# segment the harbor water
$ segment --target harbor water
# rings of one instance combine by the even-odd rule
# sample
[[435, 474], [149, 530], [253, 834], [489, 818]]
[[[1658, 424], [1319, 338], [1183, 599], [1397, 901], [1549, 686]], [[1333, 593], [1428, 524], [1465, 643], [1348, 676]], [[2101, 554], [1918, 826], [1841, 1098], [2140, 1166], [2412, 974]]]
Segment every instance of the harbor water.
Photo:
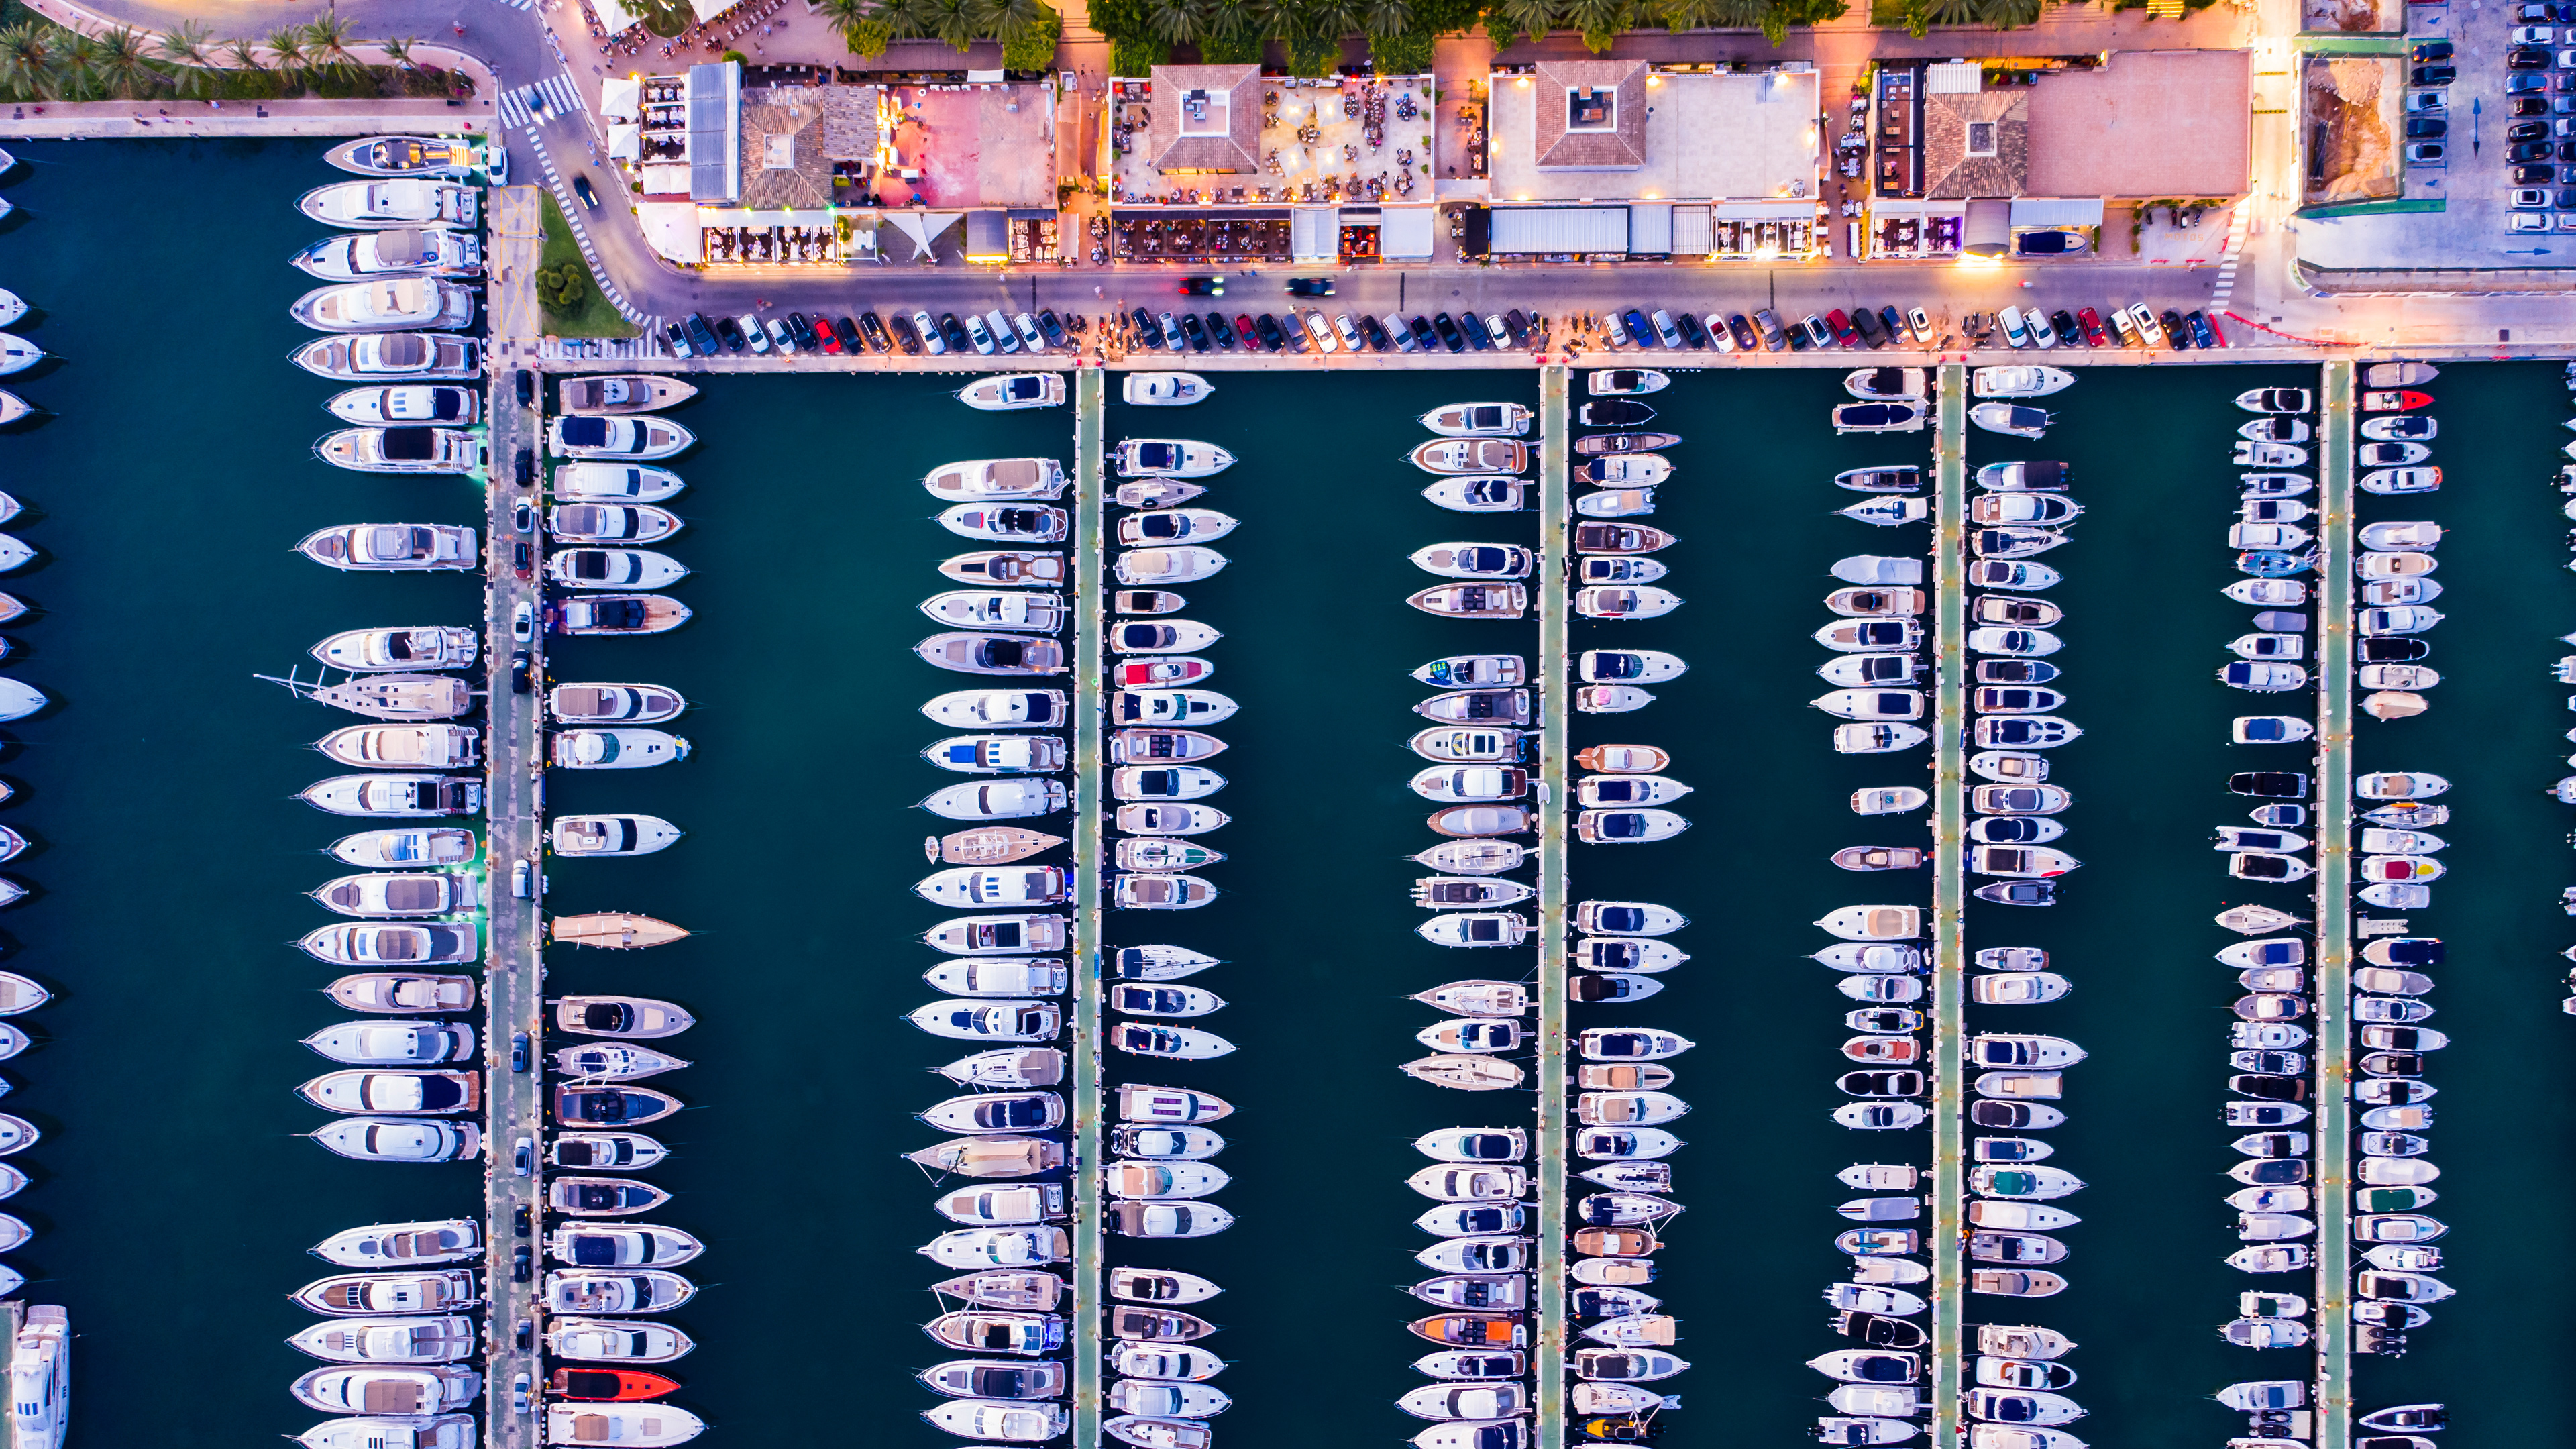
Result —
[[[0, 922], [1, 963], [55, 989], [7, 1102], [47, 1134], [26, 1154], [29, 1295], [71, 1307], [80, 1443], [224, 1445], [312, 1423], [284, 1387], [311, 1364], [281, 1341], [310, 1320], [283, 1295], [325, 1270], [304, 1248], [355, 1223], [471, 1214], [478, 1169], [348, 1163], [299, 1138], [325, 1120], [291, 1090], [325, 1068], [297, 1039], [344, 1016], [315, 990], [334, 974], [290, 945], [329, 916], [299, 895], [341, 869], [317, 850], [345, 830], [291, 796], [336, 768], [303, 745], [348, 720], [260, 682], [337, 629], [471, 620], [473, 578], [336, 575], [287, 551], [327, 523], [473, 520], [468, 484], [339, 472], [309, 456], [331, 386], [290, 366], [297, 193], [332, 176], [308, 142], [26, 146], [0, 280], [42, 311], [27, 335], [60, 355], [10, 385], [54, 414], [0, 440], [40, 561], [6, 586], [38, 606], [9, 665], [58, 704], [0, 732], [32, 898]], [[915, 757], [941, 733], [917, 704], [968, 682], [914, 659], [938, 559], [974, 546], [940, 531], [919, 478], [940, 461], [1071, 450], [1071, 413], [974, 414], [945, 397], [962, 378], [717, 377], [678, 415], [703, 441], [677, 461], [688, 626], [656, 639], [558, 641], [554, 678], [662, 682], [689, 696], [687, 762], [642, 774], [556, 775], [550, 810], [641, 809], [689, 832], [659, 856], [551, 866], [550, 910], [645, 910], [696, 934], [647, 954], [551, 951], [549, 990], [670, 996], [700, 1023], [666, 1046], [695, 1065], [654, 1082], [691, 1106], [650, 1131], [672, 1145], [659, 1221], [705, 1238], [679, 1399], [728, 1443], [819, 1442], [855, 1433], [944, 1446], [910, 1373], [954, 1354], [925, 1339], [935, 1183], [897, 1155], [944, 1136], [910, 1117], [952, 1090], [927, 1070], [964, 1052], [899, 1020], [927, 998], [922, 838], [945, 825], [910, 807], [951, 777]], [[1443, 951], [1413, 934], [1427, 804], [1408, 791], [1416, 665], [1443, 654], [1534, 648], [1533, 626], [1431, 618], [1401, 601], [1430, 582], [1405, 555], [1440, 539], [1535, 542], [1531, 518], [1436, 511], [1403, 456], [1435, 402], [1537, 399], [1528, 374], [1225, 375], [1205, 406], [1147, 414], [1112, 402], [1109, 434], [1202, 437], [1239, 455], [1201, 502], [1243, 520], [1181, 615], [1223, 629], [1209, 686], [1232, 696], [1212, 907], [1110, 919], [1108, 942], [1188, 945], [1227, 962], [1191, 979], [1231, 1002], [1199, 1023], [1241, 1047], [1212, 1064], [1110, 1062], [1111, 1079], [1200, 1087], [1228, 1098], [1229, 1234], [1112, 1258], [1207, 1274], [1234, 1449], [1402, 1438], [1416, 1340], [1414, 1136], [1441, 1125], [1528, 1125], [1528, 1093], [1448, 1094], [1397, 1073], [1437, 1013], [1404, 997], [1446, 979], [1532, 974], [1534, 951]], [[1700, 1044], [1673, 1063], [1689, 1115], [1657, 1293], [1684, 1322], [1672, 1442], [1792, 1442], [1823, 1407], [1824, 1285], [1844, 1278], [1835, 1171], [1854, 1161], [1921, 1162], [1926, 1135], [1835, 1128], [1844, 1011], [1811, 921], [1842, 904], [1926, 899], [1929, 875], [1850, 876], [1826, 860], [1841, 845], [1920, 843], [1921, 817], [1854, 817], [1854, 787], [1927, 782], [1924, 755], [1835, 756], [1813, 641], [1836, 557], [1921, 552], [1924, 534], [1838, 519], [1837, 470], [1925, 459], [1923, 437], [1834, 438], [1835, 373], [1687, 373], [1650, 400], [1683, 443], [1657, 513], [1682, 610], [1659, 621], [1577, 624], [1574, 646], [1669, 648], [1693, 666], [1639, 714], [1577, 719], [1573, 742], [1664, 746], [1695, 828], [1671, 844], [1573, 848], [1573, 897], [1660, 900], [1692, 917], [1661, 996], [1573, 1020], [1668, 1027]], [[2055, 553], [2075, 743], [2054, 753], [2077, 871], [2054, 912], [1972, 906], [1969, 945], [2046, 945], [2077, 989], [2061, 1004], [1980, 1010], [1971, 1027], [2062, 1034], [2084, 1045], [2050, 1160], [2086, 1179], [2061, 1298], [1969, 1301], [1969, 1321], [2042, 1322], [2076, 1337], [2083, 1438], [2102, 1449], [2218, 1443], [2243, 1423], [2206, 1397], [2230, 1379], [2304, 1376], [2305, 1354], [2228, 1349], [2213, 1330], [2236, 1310], [2223, 1080], [2233, 974], [2213, 962], [2222, 905], [2296, 893], [2229, 882], [2209, 830], [2244, 818], [2223, 777], [2279, 753], [2224, 743], [2227, 717], [2267, 709], [2212, 681], [2249, 611], [2227, 601], [2236, 390], [2315, 383], [2311, 368], [2089, 370], [2043, 444], [1970, 434], [1970, 460], [2064, 458], [2087, 515]], [[2576, 1443], [2576, 1431], [2505, 1406], [2572, 1345], [2541, 1236], [2570, 1190], [2559, 978], [2569, 811], [2540, 792], [2564, 772], [2557, 634], [2576, 625], [2552, 488], [2565, 401], [2554, 367], [2459, 366], [2436, 383], [2445, 491], [2363, 511], [2446, 524], [2432, 714], [2359, 730], [2360, 768], [2429, 768], [2455, 780], [2447, 878], [2415, 926], [2452, 944], [2434, 999], [2456, 1046], [2434, 1060], [2449, 1302], [2402, 1361], [2361, 1363], [2362, 1405], [2447, 1398], [2469, 1442]], [[140, 258], [179, 257], [210, 315], [182, 326], [137, 305]], [[179, 207], [219, 167], [231, 205]]]

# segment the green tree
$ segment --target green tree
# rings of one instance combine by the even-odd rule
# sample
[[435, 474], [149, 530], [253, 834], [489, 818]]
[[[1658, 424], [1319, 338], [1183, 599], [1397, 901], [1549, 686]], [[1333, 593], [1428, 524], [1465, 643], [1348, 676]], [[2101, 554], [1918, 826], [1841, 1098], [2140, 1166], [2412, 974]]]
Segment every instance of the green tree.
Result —
[[130, 99], [156, 89], [162, 75], [149, 56], [149, 43], [143, 33], [121, 25], [110, 29], [97, 40], [95, 72], [101, 85], [117, 98]]
[[32, 21], [22, 21], [0, 30], [0, 79], [15, 99], [51, 99], [59, 93], [54, 74], [55, 49], [51, 27], [43, 27]]
[[285, 87], [291, 92], [301, 90], [312, 69], [311, 60], [307, 53], [304, 31], [301, 26], [289, 26], [270, 31], [263, 43]]
[[1036, 12], [1033, 16], [1005, 23], [998, 31], [1003, 47], [1003, 69], [1024, 72], [1044, 71], [1052, 68], [1062, 32], [1062, 19], [1056, 11], [1037, 0], [1028, 0], [1028, 7]]
[[364, 71], [351, 45], [354, 35], [349, 23], [340, 19], [334, 10], [307, 23], [303, 28], [305, 49], [315, 70], [325, 75], [345, 77]]
[[[1152, 7], [1147, 0], [1095, 0], [1089, 7], [1087, 18], [1091, 27], [1114, 41], [1146, 38], [1151, 32], [1150, 22]], [[1119, 74], [1135, 74], [1121, 70]]]
[[156, 48], [160, 57], [169, 64], [175, 91], [182, 96], [198, 95], [211, 88], [214, 79], [210, 73], [213, 43], [210, 30], [195, 21], [184, 21], [159, 37]]
[[921, 0], [925, 33], [960, 52], [966, 51], [983, 33], [977, 22], [975, 0]]
[[52, 69], [59, 92], [65, 99], [78, 100], [97, 98], [98, 93], [98, 43], [91, 37], [79, 31], [66, 31], [57, 42]]
[[1503, 17], [1512, 29], [1534, 40], [1543, 39], [1556, 27], [1560, 19], [1560, 0], [1501, 0], [1495, 12]]
[[1383, 75], [1416, 75], [1429, 73], [1433, 67], [1435, 36], [1429, 32], [1370, 36], [1370, 60], [1376, 72]]
[[1302, 34], [1289, 37], [1287, 43], [1287, 70], [1291, 75], [1303, 78], [1322, 79], [1334, 75], [1341, 61], [1342, 41], [1337, 35]]
[[2040, 0], [1978, 0], [1976, 11], [1979, 23], [1995, 29], [2008, 29], [2028, 27], [2036, 23], [2041, 11]]

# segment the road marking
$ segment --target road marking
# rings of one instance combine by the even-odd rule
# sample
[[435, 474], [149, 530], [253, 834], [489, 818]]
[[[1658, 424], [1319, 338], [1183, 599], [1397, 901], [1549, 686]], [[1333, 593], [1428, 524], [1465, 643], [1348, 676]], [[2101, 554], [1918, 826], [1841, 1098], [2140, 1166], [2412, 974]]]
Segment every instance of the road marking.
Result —
[[578, 89], [567, 74], [558, 73], [538, 83], [516, 88], [504, 94], [499, 105], [504, 125], [529, 128], [541, 123], [539, 110], [547, 120], [583, 113], [584, 108]]

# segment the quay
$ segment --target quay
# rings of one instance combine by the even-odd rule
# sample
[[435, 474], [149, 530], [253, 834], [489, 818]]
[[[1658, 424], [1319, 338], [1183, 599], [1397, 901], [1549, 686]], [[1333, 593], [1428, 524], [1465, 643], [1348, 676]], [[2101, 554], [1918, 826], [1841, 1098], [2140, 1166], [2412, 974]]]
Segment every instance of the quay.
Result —
[[1072, 1368], [1073, 1445], [1096, 1446], [1101, 1440], [1105, 1258], [1102, 1046], [1103, 998], [1100, 884], [1105, 873], [1101, 825], [1106, 776], [1103, 764], [1103, 675], [1107, 579], [1104, 554], [1105, 474], [1105, 372], [1085, 367], [1074, 374], [1076, 494], [1070, 556], [1076, 644], [1070, 704], [1077, 811], [1072, 842], [1075, 903], [1071, 961], [1074, 997], [1067, 1035], [1071, 1074], [1073, 1271], [1069, 1350]]
[[1536, 573], [1540, 638], [1536, 682], [1542, 728], [1537, 886], [1539, 890], [1536, 1167], [1538, 1211], [1534, 1351], [1535, 1444], [1541, 1449], [1561, 1449], [1565, 1435], [1565, 1367], [1571, 1329], [1566, 1310], [1569, 1176], [1567, 1066], [1567, 811], [1572, 807], [1568, 750], [1572, 687], [1569, 672], [1570, 554], [1569, 368], [1548, 365], [1540, 375], [1540, 560]]
[[1934, 790], [1932, 1150], [1930, 1200], [1932, 1445], [1952, 1445], [1960, 1440], [1960, 1376], [1964, 1286], [1962, 1267], [1964, 1062], [1963, 1053], [1965, 970], [1963, 929], [1966, 774], [1965, 644], [1966, 502], [1965, 430], [1968, 407], [1968, 368], [1949, 362], [1937, 369], [1934, 555], [1936, 692]]
[[[511, 635], [516, 611], [541, 607], [535, 569], [523, 578], [515, 567], [514, 548], [536, 541], [515, 531], [511, 514], [519, 503], [541, 504], [541, 490], [518, 490], [514, 463], [521, 450], [540, 453], [547, 379], [537, 374], [530, 407], [518, 404], [514, 371], [502, 355], [532, 350], [540, 325], [534, 278], [542, 248], [540, 193], [532, 186], [499, 189], [489, 216], [491, 368], [487, 398], [485, 677], [487, 703], [485, 1060], [489, 1064], [485, 1123], [487, 1284], [485, 1388], [490, 1442], [507, 1447], [538, 1443], [542, 1263], [532, 1263], [527, 1282], [516, 1281], [511, 1257], [517, 1249], [542, 1252], [542, 1120], [544, 1108], [542, 919], [543, 843], [542, 629], [520, 646]], [[510, 1071], [513, 1035], [525, 1032], [530, 1056], [526, 1072]], [[527, 692], [514, 687], [514, 649], [525, 649]], [[520, 1141], [532, 1144], [528, 1173], [519, 1175], [513, 1156]], [[514, 868], [527, 866], [527, 896], [514, 894]]]
[[2322, 370], [2317, 454], [2320, 522], [2317, 756], [2315, 1043], [2317, 1086], [2313, 1128], [2317, 1213], [2314, 1404], [2316, 1445], [2341, 1445], [2350, 1442], [2352, 1409], [2350, 1313], [2353, 1197], [2350, 1090], [2352, 1073], [2350, 872], [2353, 813], [2352, 763], [2354, 455], [2356, 364], [2347, 358], [2327, 362]]

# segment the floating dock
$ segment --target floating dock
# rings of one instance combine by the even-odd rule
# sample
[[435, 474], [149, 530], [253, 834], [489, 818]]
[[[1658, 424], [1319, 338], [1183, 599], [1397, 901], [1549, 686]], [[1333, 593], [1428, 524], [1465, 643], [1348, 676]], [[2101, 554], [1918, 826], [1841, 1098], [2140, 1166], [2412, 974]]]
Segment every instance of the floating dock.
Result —
[[1075, 640], [1070, 706], [1077, 809], [1072, 841], [1075, 889], [1072, 964], [1074, 996], [1068, 1038], [1071, 1071], [1073, 1240], [1072, 1301], [1069, 1312], [1074, 1446], [1095, 1446], [1101, 1440], [1105, 1257], [1102, 1045], [1103, 999], [1100, 882], [1106, 871], [1102, 851], [1104, 656], [1107, 577], [1104, 556], [1105, 373], [1096, 367], [1075, 372], [1075, 498], [1070, 556]]
[[1536, 1154], [1538, 1203], [1534, 1361], [1535, 1441], [1539, 1449], [1560, 1449], [1565, 1437], [1565, 1364], [1571, 1328], [1566, 1311], [1569, 1176], [1567, 1062], [1567, 812], [1572, 803], [1568, 748], [1573, 689], [1569, 674], [1570, 553], [1569, 368], [1548, 365], [1540, 377], [1540, 558], [1536, 574], [1539, 632], [1536, 679], [1542, 731], [1539, 773], [1537, 1048]]
[[1938, 368], [1933, 563], [1935, 598], [1934, 839], [1932, 951], [1932, 1143], [1930, 1213], [1932, 1446], [1959, 1443], [1961, 1336], [1965, 1292], [1962, 1269], [1965, 949], [1963, 940], [1966, 692], [1965, 686], [1966, 462], [1967, 368], [1959, 363]]
[[2317, 1085], [2313, 1123], [2317, 1216], [2314, 1444], [2339, 1447], [2351, 1441], [2350, 1316], [2353, 1193], [2351, 1139], [2351, 875], [2353, 683], [2355, 364], [2347, 358], [2323, 365], [2317, 453], [2319, 496], [2318, 678], [2315, 915], [2317, 958], [2314, 1001]]

